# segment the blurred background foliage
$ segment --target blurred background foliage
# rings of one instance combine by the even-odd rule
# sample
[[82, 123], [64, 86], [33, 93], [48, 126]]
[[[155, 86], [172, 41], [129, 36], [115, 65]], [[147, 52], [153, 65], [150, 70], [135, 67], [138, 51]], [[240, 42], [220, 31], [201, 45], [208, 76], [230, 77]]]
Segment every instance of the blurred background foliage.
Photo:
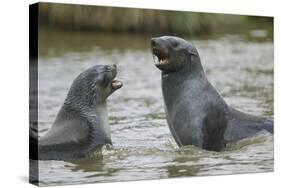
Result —
[[242, 29], [253, 29], [262, 27], [268, 29], [272, 34], [273, 28], [273, 17], [244, 16], [221, 14], [203, 13], [189, 12], [146, 9], [126, 8], [95, 6], [49, 3], [39, 3], [39, 23], [44, 27], [53, 27], [65, 30], [74, 31], [91, 31], [114, 32], [146, 33], [161, 34], [194, 35], [207, 34], [219, 32], [234, 32], [237, 28]]

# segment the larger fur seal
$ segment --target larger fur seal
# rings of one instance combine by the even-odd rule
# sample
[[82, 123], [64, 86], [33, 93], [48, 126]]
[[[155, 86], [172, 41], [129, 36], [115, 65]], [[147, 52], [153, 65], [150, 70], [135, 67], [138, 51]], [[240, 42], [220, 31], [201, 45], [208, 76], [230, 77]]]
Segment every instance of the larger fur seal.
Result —
[[195, 47], [190, 43], [178, 37], [163, 36], [158, 38], [151, 38], [151, 46], [153, 55], [157, 56], [156, 67], [162, 71], [162, 89], [165, 107], [167, 121], [171, 132], [175, 140], [179, 146], [188, 145], [194, 145], [209, 150], [219, 151], [224, 148], [225, 142], [234, 141], [251, 136], [263, 129], [273, 133], [273, 121], [243, 113], [228, 106], [224, 100], [212, 85], [208, 81], [205, 75], [200, 59], [199, 55]]
[[50, 130], [41, 138], [40, 137], [38, 148], [36, 146], [37, 140], [32, 136], [30, 137], [31, 147], [35, 147], [34, 152], [35, 154], [37, 148], [39, 150], [38, 156], [33, 153], [32, 159], [47, 160], [71, 160], [88, 157], [95, 148], [101, 145], [112, 143], [111, 139], [107, 113], [107, 107], [106, 103], [107, 97], [122, 86], [122, 82], [115, 80], [114, 79], [117, 73], [116, 69], [116, 65], [108, 66], [98, 65], [90, 68], [83, 72], [74, 80], [65, 100]]

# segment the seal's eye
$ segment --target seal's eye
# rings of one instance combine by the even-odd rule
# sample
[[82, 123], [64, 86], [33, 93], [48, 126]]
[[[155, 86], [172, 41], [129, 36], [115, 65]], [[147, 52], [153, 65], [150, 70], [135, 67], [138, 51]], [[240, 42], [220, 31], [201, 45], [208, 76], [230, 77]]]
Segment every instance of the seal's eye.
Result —
[[109, 82], [109, 78], [105, 75], [107, 74], [104, 74], [100, 82], [101, 85], [103, 86], [107, 86]]
[[173, 47], [176, 47], [180, 44], [178, 42], [173, 40], [172, 42], [171, 42]]

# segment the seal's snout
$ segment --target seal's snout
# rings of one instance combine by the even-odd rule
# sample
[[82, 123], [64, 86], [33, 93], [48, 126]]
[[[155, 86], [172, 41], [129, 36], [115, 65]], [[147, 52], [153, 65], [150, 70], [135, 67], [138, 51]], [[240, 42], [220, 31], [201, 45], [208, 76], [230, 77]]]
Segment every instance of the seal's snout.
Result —
[[111, 65], [112, 69], [114, 69], [114, 71], [117, 67], [116, 64], [112, 64], [114, 65]]
[[108, 66], [108, 69], [114, 73], [112, 82], [111, 83], [112, 90], [113, 89], [115, 90], [120, 88], [124, 85], [123, 84], [121, 81], [114, 79], [116, 77], [117, 73], [117, 67], [115, 64], [113, 65]]
[[158, 60], [159, 61], [155, 62], [155, 64], [158, 68], [160, 65], [164, 65], [169, 63], [168, 60], [168, 52], [166, 47], [162, 44], [161, 43], [160, 39], [158, 38], [151, 38], [151, 46], [152, 54], [158, 58]]
[[151, 48], [155, 47], [156, 45], [156, 40], [158, 39], [154, 38], [151, 38]]
[[105, 68], [106, 71], [116, 71], [117, 67], [115, 64], [113, 65], [106, 65]]

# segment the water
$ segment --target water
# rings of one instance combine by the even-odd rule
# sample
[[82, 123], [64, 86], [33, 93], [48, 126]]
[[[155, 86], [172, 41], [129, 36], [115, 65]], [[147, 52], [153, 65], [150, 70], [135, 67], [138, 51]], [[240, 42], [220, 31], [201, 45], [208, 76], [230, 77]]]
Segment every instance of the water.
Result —
[[[78, 74], [87, 68], [97, 64], [117, 64], [119, 70], [118, 77], [124, 83], [123, 87], [108, 98], [109, 121], [111, 126], [112, 139], [114, 146], [106, 146], [91, 159], [73, 162], [57, 161], [39, 161], [40, 185], [53, 185], [136, 180], [209, 175], [266, 172], [273, 172], [273, 136], [263, 131], [259, 135], [228, 145], [225, 151], [218, 153], [204, 150], [191, 146], [178, 148], [169, 131], [165, 118], [160, 81], [160, 72], [153, 64], [153, 60], [149, 47], [149, 36], [63, 32], [45, 30], [40, 33], [39, 48], [40, 55], [39, 62], [39, 131], [42, 136], [51, 126], [73, 80]], [[273, 42], [266, 38], [261, 39], [253, 38], [247, 34], [240, 35], [226, 35], [212, 38], [196, 39], [191, 40], [199, 50], [203, 66], [210, 82], [215, 86], [229, 104], [240, 110], [260, 116], [273, 117]]]

